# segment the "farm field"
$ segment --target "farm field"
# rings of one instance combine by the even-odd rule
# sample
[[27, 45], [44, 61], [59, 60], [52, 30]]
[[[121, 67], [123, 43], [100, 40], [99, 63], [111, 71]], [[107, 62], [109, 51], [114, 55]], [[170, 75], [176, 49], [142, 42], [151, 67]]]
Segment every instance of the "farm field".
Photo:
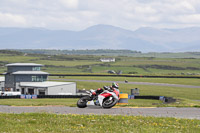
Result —
[[[33, 54], [27, 54], [19, 52], [11, 51], [0, 51], [0, 72], [3, 73], [6, 69], [5, 65], [9, 63], [23, 62], [30, 63], [37, 63], [46, 65], [42, 70], [48, 72], [52, 74], [65, 74], [86, 73], [84, 74], [91, 73], [95, 73], [104, 74], [111, 70], [117, 72], [121, 71], [124, 74], [135, 74], [142, 75], [140, 74], [151, 75], [200, 75], [200, 58], [166, 58], [144, 57], [140, 57], [118, 56], [111, 56], [89, 55], [55, 55]], [[116, 62], [105, 63], [100, 61], [101, 58], [115, 58]]]
[[52, 114], [40, 113], [42, 114], [36, 113], [14, 114], [4, 114], [0, 113], [0, 126], [1, 132], [37, 132], [35, 133], [42, 132], [96, 132], [100, 132], [98, 133], [105, 132], [143, 132], [141, 133], [150, 132], [180, 132], [184, 133], [193, 132], [198, 132], [200, 129], [200, 120], [181, 119], [173, 118], [165, 118], [147, 117], [137, 116], [105, 115], [77, 115], [73, 114], [63, 115]]

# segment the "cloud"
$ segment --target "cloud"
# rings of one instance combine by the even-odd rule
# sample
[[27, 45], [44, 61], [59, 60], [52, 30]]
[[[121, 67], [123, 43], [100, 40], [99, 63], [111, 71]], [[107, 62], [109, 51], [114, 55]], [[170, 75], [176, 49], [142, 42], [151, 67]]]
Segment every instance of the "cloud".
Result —
[[7, 13], [1, 13], [0, 11], [0, 25], [11, 26], [26, 25], [26, 20], [23, 16]]
[[107, 24], [117, 26], [128, 29], [134, 30], [142, 26], [154, 27], [159, 28], [167, 28], [176, 27], [178, 28], [190, 26], [200, 26], [199, 20], [200, 8], [199, 9], [200, 1], [198, 0], [164, 0], [160, 1], [156, 0], [118, 0], [120, 1], [112, 0], [57, 0], [59, 1], [51, 0], [42, 0], [38, 1], [32, 0], [1, 0], [0, 9], [0, 15], [1, 19], [0, 21], [1, 27], [9, 26], [24, 27], [32, 27], [39, 26], [50, 29], [58, 29], [79, 30], [83, 30], [83, 29], [96, 24]]
[[62, 4], [66, 7], [72, 9], [77, 9], [79, 4], [79, 0], [59, 0], [61, 4]]

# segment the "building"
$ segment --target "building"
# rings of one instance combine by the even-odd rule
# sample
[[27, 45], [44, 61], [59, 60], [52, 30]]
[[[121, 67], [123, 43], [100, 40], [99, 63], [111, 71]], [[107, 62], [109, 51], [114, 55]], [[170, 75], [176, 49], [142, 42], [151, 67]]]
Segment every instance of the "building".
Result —
[[7, 64], [7, 71], [8, 72], [4, 73], [5, 77], [5, 86], [3, 90], [4, 91], [17, 91], [22, 93], [20, 94], [26, 94], [45, 95], [65, 95], [69, 94], [74, 95], [76, 94], [76, 83], [72, 82], [51, 82], [47, 81], [49, 73], [41, 71], [41, 67], [45, 66], [44, 65], [32, 63], [15, 63], [11, 64]]
[[100, 61], [103, 62], [115, 62], [115, 58], [101, 58]]
[[4, 88], [5, 82], [5, 78], [4, 77], [0, 77], [0, 90], [1, 92]]
[[32, 63], [14, 63], [12, 64], [7, 64], [7, 72], [3, 74], [5, 74], [5, 91], [19, 91], [17, 87], [17, 84], [21, 82], [42, 82], [47, 80], [47, 76], [50, 74], [39, 70], [44, 66], [44, 65]]
[[21, 87], [21, 94], [27, 94], [44, 95], [76, 95], [76, 83], [72, 82], [52, 82], [47, 81], [43, 82], [20, 82], [18, 85], [20, 89]]

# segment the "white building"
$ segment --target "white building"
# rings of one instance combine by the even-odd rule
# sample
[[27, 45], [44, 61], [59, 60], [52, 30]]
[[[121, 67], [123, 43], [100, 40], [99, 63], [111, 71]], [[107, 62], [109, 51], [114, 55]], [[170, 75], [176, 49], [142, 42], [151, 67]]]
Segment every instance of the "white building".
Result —
[[5, 77], [0, 77], [0, 91], [4, 90], [5, 84]]
[[103, 62], [115, 62], [115, 58], [101, 58], [100, 61]]
[[21, 90], [22, 94], [26, 94], [43, 95], [76, 95], [76, 83], [74, 82], [52, 82], [46, 81], [44, 82], [21, 82], [17, 85], [17, 89], [18, 88]]

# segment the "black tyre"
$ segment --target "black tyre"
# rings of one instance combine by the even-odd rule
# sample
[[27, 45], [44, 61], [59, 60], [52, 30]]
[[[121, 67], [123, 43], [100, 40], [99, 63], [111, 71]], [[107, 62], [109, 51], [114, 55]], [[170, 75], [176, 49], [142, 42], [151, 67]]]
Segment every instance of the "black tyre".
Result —
[[117, 99], [113, 98], [110, 100], [110, 98], [106, 98], [103, 102], [102, 107], [106, 109], [111, 108], [116, 105], [116, 103], [119, 101]]
[[83, 97], [79, 99], [77, 103], [77, 107], [82, 108], [83, 108], [87, 107], [87, 103], [91, 98], [88, 96], [84, 97]]

